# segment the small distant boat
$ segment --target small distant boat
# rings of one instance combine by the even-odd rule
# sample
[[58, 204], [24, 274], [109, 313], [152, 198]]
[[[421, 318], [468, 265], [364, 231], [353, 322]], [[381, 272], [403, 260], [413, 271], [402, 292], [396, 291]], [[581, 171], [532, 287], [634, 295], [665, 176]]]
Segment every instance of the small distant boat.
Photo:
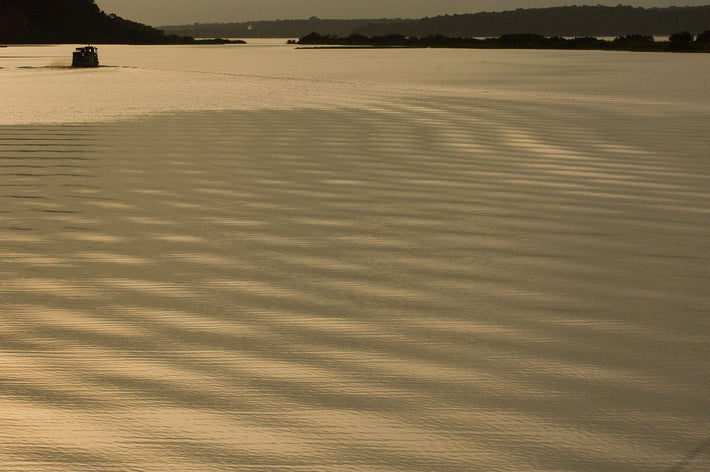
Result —
[[72, 67], [99, 67], [98, 48], [92, 46], [78, 47], [73, 54]]

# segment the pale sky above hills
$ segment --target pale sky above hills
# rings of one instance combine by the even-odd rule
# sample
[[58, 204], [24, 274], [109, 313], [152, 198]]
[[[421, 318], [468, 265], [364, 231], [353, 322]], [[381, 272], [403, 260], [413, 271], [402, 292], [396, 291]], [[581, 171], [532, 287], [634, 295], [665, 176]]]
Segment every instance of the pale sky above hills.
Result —
[[710, 0], [681, 0], [677, 3], [667, 0], [614, 0], [610, 1], [598, 0], [577, 1], [573, 0], [95, 0], [99, 7], [108, 13], [113, 13], [128, 19], [156, 26], [180, 24], [219, 22], [238, 22], [258, 20], [306, 18], [313, 16], [324, 18], [418, 18], [443, 14], [470, 13], [481, 11], [498, 11], [525, 8], [590, 4], [616, 5], [620, 4], [648, 7], [703, 5], [710, 4]]

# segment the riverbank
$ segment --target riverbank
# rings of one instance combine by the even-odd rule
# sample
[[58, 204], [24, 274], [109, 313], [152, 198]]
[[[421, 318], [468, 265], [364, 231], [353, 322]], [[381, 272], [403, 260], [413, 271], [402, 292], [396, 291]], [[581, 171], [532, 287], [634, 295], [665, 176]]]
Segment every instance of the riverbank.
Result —
[[687, 32], [672, 34], [667, 41], [657, 41], [651, 36], [635, 34], [615, 37], [612, 41], [593, 37], [576, 37], [572, 38], [556, 37], [549, 37], [537, 34], [508, 34], [492, 38], [450, 37], [443, 36], [409, 37], [394, 34], [369, 37], [356, 34], [346, 37], [323, 35], [315, 32], [301, 38], [295, 44], [313, 46], [374, 47], [446, 48], [509, 49], [547, 49], [570, 50], [600, 50], [658, 52], [710, 52], [710, 31], [706, 31], [695, 36]]

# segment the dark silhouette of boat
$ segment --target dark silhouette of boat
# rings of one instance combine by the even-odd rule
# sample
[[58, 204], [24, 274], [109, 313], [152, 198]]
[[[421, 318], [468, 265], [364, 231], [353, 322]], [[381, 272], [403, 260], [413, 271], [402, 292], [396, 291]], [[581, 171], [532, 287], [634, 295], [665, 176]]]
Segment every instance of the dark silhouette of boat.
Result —
[[92, 46], [78, 47], [73, 54], [72, 67], [99, 67], [98, 48]]

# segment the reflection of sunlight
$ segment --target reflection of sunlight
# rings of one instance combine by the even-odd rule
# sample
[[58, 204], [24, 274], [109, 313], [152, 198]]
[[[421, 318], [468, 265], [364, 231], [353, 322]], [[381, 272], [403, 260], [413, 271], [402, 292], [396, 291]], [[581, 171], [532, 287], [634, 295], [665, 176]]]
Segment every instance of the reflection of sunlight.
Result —
[[177, 208], [192, 209], [196, 209], [203, 208], [203, 206], [199, 204], [196, 204], [185, 202], [169, 201], [165, 201], [164, 204], [168, 206], [171, 206]]
[[130, 209], [134, 207], [130, 204], [119, 202], [97, 201], [91, 201], [86, 203], [92, 205], [108, 209]]
[[628, 154], [639, 155], [648, 154], [643, 150], [626, 145], [620, 144], [609, 144], [600, 142], [595, 144], [598, 148], [605, 152]]
[[123, 218], [127, 221], [143, 225], [171, 225], [175, 223], [168, 220], [148, 217], [134, 216], [124, 216]]
[[71, 231], [59, 233], [61, 236], [68, 239], [72, 239], [80, 241], [100, 242], [107, 243], [116, 243], [121, 242], [126, 240], [125, 237], [106, 234], [87, 232], [82, 232]]
[[46, 242], [47, 238], [43, 236], [31, 235], [22, 234], [13, 232], [4, 232], [0, 231], [0, 241], [7, 242], [5, 243], [16, 242], [33, 243]]
[[144, 293], [171, 297], [192, 298], [197, 298], [200, 296], [186, 284], [178, 284], [136, 279], [108, 278], [100, 278], [96, 280], [96, 284], [112, 290], [130, 290]]
[[377, 323], [372, 322], [368, 323], [356, 320], [344, 318], [337, 318], [330, 316], [315, 316], [289, 311], [283, 310], [279, 312], [260, 312], [258, 316], [262, 319], [266, 319], [281, 326], [290, 326], [307, 329], [310, 332], [319, 332], [352, 336], [370, 336], [384, 339], [384, 338], [404, 340], [404, 335], [392, 331], [391, 328], [379, 326]]
[[0, 253], [0, 257], [7, 263], [13, 262], [17, 263], [41, 266], [67, 266], [72, 262], [68, 259], [42, 255], [33, 253], [25, 253], [17, 252], [11, 253], [8, 252], [4, 253]]
[[73, 224], [78, 225], [93, 225], [100, 224], [101, 220], [96, 218], [91, 218], [85, 217], [78, 215], [58, 215], [52, 214], [44, 217], [45, 219], [64, 222]]
[[547, 143], [540, 139], [527, 134], [523, 132], [508, 131], [501, 134], [502, 141], [512, 146], [518, 147], [528, 153], [534, 153], [555, 158], [563, 158], [579, 160], [584, 159], [585, 165], [589, 165], [594, 160], [594, 156], [580, 153], [572, 148], [564, 148]]
[[241, 338], [263, 336], [266, 328], [258, 327], [233, 319], [228, 320], [220, 319], [212, 319], [202, 314], [173, 310], [163, 310], [141, 306], [137, 307], [121, 306], [110, 307], [110, 311], [132, 319], [140, 325], [155, 325], [158, 331], [167, 326], [181, 331], [194, 332], [203, 332], [234, 336]]
[[[78, 176], [28, 172], [0, 183], [0, 409], [3, 413], [0, 454], [29, 470], [164, 470], [285, 470], [487, 470], [570, 469], [576, 463], [600, 470], [654, 468], [705, 431], [706, 392], [696, 382], [705, 372], [707, 285], [707, 150], [703, 120], [688, 123], [693, 140], [668, 145], [651, 131], [660, 124], [609, 104], [558, 103], [537, 98], [435, 97], [390, 98], [375, 108], [186, 113], [83, 126], [16, 127], [11, 147], [0, 142], [0, 159], [15, 159], [18, 140], [59, 133], [83, 143], [82, 155], [92, 156]], [[124, 71], [136, 80], [148, 80], [155, 71]], [[27, 460], [27, 444], [42, 445]], [[58, 164], [75, 155], [54, 153]], [[360, 54], [389, 54], [393, 51], [356, 51]]]
[[99, 313], [94, 313], [72, 309], [61, 309], [48, 306], [30, 305], [26, 306], [20, 306], [6, 307], [6, 313], [16, 319], [28, 320], [38, 328], [44, 326], [50, 328], [70, 328], [83, 335], [89, 336], [93, 333], [125, 337], [135, 337], [147, 335], [148, 331], [141, 327], [127, 321], [110, 319]]
[[0, 281], [0, 293], [5, 292], [14, 292], [39, 293], [73, 299], [98, 299], [103, 298], [103, 292], [87, 284], [80, 285], [55, 279], [31, 278], [17, 278], [9, 280]]
[[152, 262], [148, 259], [125, 255], [121, 254], [101, 252], [83, 252], [75, 255], [74, 257], [85, 259], [89, 261], [96, 262], [110, 263], [135, 265], [138, 264], [147, 264]]
[[287, 297], [288, 298], [294, 297], [298, 298], [302, 296], [302, 293], [293, 289], [265, 282], [261, 282], [252, 280], [209, 280], [204, 282], [204, 285], [213, 288], [227, 289], [230, 291], [238, 291], [256, 295], [267, 296]]
[[175, 254], [168, 254], [163, 256], [165, 257], [172, 258], [184, 262], [196, 263], [201, 264], [219, 266], [238, 266], [243, 263], [238, 259], [216, 254], [186, 253], [179, 253]]
[[267, 222], [258, 220], [238, 219], [227, 218], [221, 217], [203, 217], [202, 220], [206, 223], [218, 225], [231, 226], [262, 226], [268, 223]]
[[156, 239], [168, 242], [181, 243], [192, 243], [196, 244], [205, 242], [205, 239], [201, 237], [189, 235], [158, 235], [153, 237]]

